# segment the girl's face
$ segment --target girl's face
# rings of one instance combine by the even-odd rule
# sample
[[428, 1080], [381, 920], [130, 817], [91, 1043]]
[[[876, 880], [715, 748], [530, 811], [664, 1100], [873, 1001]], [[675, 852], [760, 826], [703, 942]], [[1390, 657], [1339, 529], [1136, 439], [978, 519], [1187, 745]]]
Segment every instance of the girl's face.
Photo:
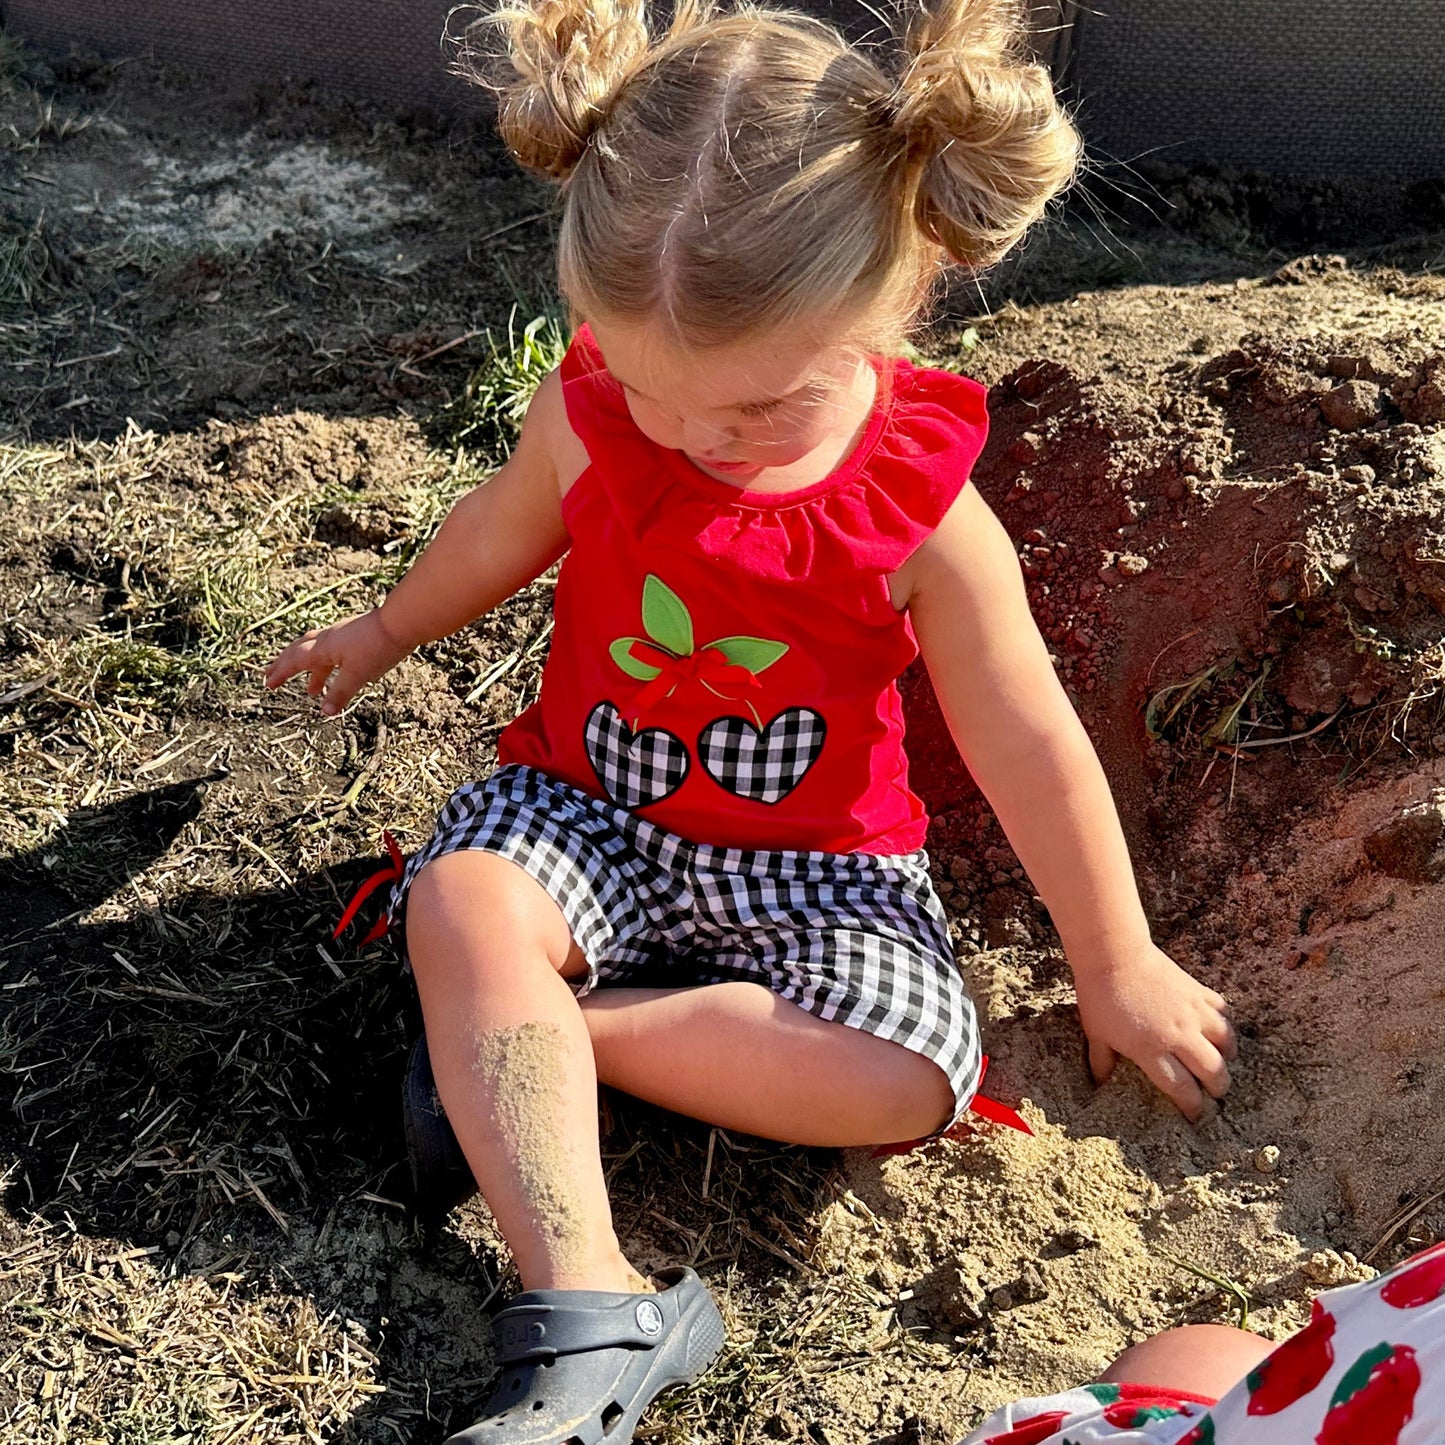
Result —
[[835, 451], [826, 470], [839, 458], [872, 405], [875, 377], [865, 358], [854, 347], [814, 337], [782, 335], [690, 352], [644, 324], [593, 319], [592, 331], [612, 376], [622, 386], [635, 424], [656, 445], [682, 452], [704, 472], [743, 487], [770, 469], [791, 468], [818, 452]]

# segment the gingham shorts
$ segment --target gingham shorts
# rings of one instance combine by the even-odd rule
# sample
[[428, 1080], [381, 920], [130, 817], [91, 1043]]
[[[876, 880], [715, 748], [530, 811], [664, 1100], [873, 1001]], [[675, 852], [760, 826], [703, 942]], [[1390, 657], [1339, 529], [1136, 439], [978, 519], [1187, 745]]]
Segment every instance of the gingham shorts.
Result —
[[395, 922], [410, 884], [427, 863], [452, 851], [480, 849], [509, 858], [539, 882], [556, 901], [590, 970], [578, 993], [605, 986], [688, 987], [737, 980], [757, 982], [822, 1019], [864, 1030], [929, 1058], [945, 1072], [955, 1095], [954, 1123], [976, 1091], [982, 1061], [977, 1020], [950, 944], [946, 921], [922, 852], [894, 856], [738, 849], [691, 843], [622, 808], [525, 765], [507, 765], [485, 781], [462, 786], [444, 806], [432, 838], [408, 863], [388, 906]]

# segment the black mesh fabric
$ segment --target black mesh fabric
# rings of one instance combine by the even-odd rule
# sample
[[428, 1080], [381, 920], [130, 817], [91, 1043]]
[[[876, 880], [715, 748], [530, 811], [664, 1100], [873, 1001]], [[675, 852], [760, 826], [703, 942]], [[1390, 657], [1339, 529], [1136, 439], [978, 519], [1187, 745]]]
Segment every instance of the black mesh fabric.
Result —
[[[1285, 175], [1406, 180], [1445, 174], [1445, 37], [1441, 0], [1099, 0], [1086, 7], [1075, 0], [1029, 0], [1038, 51], [1068, 83], [1086, 138], [1097, 157], [1129, 161], [1150, 153], [1187, 163], [1210, 161]], [[242, 82], [293, 78], [317, 81], [338, 92], [404, 105], [455, 108], [479, 98], [448, 74], [440, 41], [450, 0], [250, 0], [246, 5], [201, 5], [192, 0], [0, 0], [7, 29], [53, 52], [81, 44], [111, 57], [143, 53]], [[861, 0], [801, 0], [801, 6], [859, 35], [881, 29]]]
[[1134, 0], [1102, 0], [1076, 23], [1070, 72], [1084, 134], [1098, 157], [1129, 161], [1148, 154], [1185, 163], [1210, 162], [1306, 178], [1407, 181], [1445, 173], [1445, 6], [1438, 0]]
[[451, 0], [249, 0], [244, 4], [200, 4], [193, 0], [0, 0], [6, 30], [49, 51], [63, 53], [75, 46], [97, 51], [107, 59], [151, 53], [159, 60], [246, 83], [293, 79], [317, 82], [338, 93], [409, 107], [455, 108], [478, 94], [447, 73], [447, 56], [440, 43]]

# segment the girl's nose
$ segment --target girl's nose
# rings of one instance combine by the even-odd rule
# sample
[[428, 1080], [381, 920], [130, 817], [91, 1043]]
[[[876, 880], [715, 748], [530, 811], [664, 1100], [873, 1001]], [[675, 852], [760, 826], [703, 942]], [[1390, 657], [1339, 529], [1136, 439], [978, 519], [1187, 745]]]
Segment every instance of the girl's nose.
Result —
[[716, 426], [687, 417], [679, 417], [676, 422], [682, 438], [682, 450], [695, 454], [707, 452], [727, 442], [728, 438], [727, 434]]

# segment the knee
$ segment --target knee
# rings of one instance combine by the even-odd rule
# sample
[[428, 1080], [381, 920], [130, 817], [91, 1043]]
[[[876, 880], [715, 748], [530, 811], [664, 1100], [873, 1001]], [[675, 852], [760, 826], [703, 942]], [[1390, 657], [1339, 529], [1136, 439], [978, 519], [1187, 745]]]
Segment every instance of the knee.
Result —
[[945, 1127], [956, 1110], [956, 1098], [951, 1084], [943, 1069], [929, 1058], [897, 1045], [898, 1058], [892, 1062], [890, 1086], [887, 1092], [890, 1106], [884, 1119], [886, 1137], [879, 1137], [878, 1143], [894, 1143], [923, 1138]]
[[1218, 1325], [1191, 1325], [1171, 1329], [1127, 1349], [1098, 1379], [1106, 1383], [1129, 1383], [1191, 1392], [1214, 1398], [1222, 1397], [1276, 1348], [1275, 1343], [1249, 1332]]
[[498, 855], [479, 852], [453, 852], [432, 860], [420, 870], [407, 891], [405, 922], [407, 948], [414, 968], [423, 971], [437, 964], [466, 961], [475, 968], [489, 960], [515, 958], [519, 952], [541, 951], [559, 969], [566, 959], [572, 941], [559, 907], [538, 883], [518, 865]]

